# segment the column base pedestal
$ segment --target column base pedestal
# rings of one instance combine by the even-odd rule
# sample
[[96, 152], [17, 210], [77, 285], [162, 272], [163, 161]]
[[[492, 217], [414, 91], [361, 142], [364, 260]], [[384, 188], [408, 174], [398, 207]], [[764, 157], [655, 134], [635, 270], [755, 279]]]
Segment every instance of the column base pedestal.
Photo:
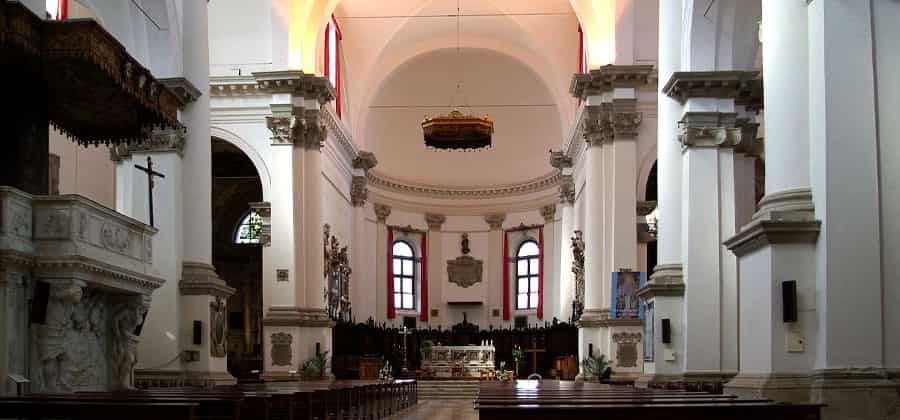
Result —
[[325, 380], [333, 378], [330, 370], [331, 360], [332, 331], [333, 323], [323, 308], [271, 307], [263, 320], [264, 342], [264, 356], [266, 363], [260, 379], [264, 381], [292, 381], [304, 379], [303, 365], [307, 361], [315, 357], [317, 349], [320, 353], [328, 352], [328, 359], [323, 376], [316, 380]]
[[674, 375], [670, 374], [651, 374], [643, 375], [635, 381], [635, 387], [642, 388], [669, 389], [676, 389], [697, 392], [706, 392], [718, 394], [722, 393], [724, 385], [734, 378], [736, 374], [725, 372], [720, 373], [712, 372], [704, 372], [702, 373], [687, 373]]

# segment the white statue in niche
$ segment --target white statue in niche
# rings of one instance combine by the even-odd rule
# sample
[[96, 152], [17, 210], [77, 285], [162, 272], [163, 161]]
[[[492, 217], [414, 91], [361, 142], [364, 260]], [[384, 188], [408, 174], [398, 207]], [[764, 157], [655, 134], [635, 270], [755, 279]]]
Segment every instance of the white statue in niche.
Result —
[[81, 301], [85, 284], [80, 281], [73, 281], [68, 283], [51, 285], [46, 313], [45, 322], [37, 331], [37, 339], [40, 364], [40, 379], [44, 392], [64, 392], [72, 390], [67, 380], [69, 375], [64, 375], [63, 367], [67, 365], [72, 355], [67, 338], [67, 333], [73, 326], [75, 305]]
[[110, 384], [112, 389], [134, 389], [133, 371], [137, 361], [137, 345], [139, 340], [135, 334], [136, 327], [142, 323], [144, 315], [148, 309], [148, 298], [141, 296], [134, 296], [116, 305], [113, 310], [112, 321], [112, 383]]

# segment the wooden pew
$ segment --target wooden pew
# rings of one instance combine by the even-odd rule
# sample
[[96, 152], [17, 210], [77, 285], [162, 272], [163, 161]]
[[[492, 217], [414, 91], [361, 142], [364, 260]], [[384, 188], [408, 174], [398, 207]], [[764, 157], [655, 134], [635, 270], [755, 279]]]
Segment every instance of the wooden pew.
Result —
[[199, 420], [196, 413], [199, 404], [188, 402], [146, 402], [64, 400], [10, 399], [0, 399], [0, 419], [25, 419], [64, 418], [74, 420], [119, 420], [123, 419], [134, 420]]

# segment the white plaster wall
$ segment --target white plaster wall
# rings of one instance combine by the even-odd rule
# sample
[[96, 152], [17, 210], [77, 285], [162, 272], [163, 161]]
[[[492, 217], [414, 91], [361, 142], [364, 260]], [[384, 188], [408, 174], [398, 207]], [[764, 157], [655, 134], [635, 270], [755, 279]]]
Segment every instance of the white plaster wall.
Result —
[[895, 77], [900, 68], [900, 56], [896, 52], [895, 41], [900, 38], [900, 3], [885, 1], [874, 1], [873, 6], [873, 29], [875, 45], [877, 116], [879, 143], [879, 176], [882, 265], [882, 303], [884, 310], [884, 321], [883, 328], [885, 344], [885, 366], [890, 369], [900, 369], [900, 316], [900, 307], [895, 303], [900, 302], [900, 219], [896, 216], [900, 215], [900, 168], [896, 163], [900, 158], [900, 121], [896, 116], [896, 110], [900, 108], [900, 78]]
[[209, 3], [210, 72], [212, 76], [227, 75], [248, 75], [252, 72], [271, 68], [273, 59], [273, 21], [276, 14], [287, 14], [287, 10], [274, 9], [272, 0], [257, 0], [250, 2], [243, 0], [217, 0]]
[[115, 165], [110, 159], [108, 147], [81, 146], [50, 128], [49, 135], [49, 152], [60, 156], [59, 189], [60, 194], [79, 194], [110, 208], [115, 208]]

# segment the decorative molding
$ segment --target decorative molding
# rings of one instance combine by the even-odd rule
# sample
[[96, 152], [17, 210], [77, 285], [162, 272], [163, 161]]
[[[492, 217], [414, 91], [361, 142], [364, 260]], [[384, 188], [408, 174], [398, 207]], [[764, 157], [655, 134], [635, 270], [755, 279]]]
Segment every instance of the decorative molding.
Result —
[[115, 162], [119, 162], [126, 159], [130, 159], [133, 153], [155, 153], [176, 152], [181, 158], [186, 142], [186, 129], [180, 128], [158, 128], [151, 131], [147, 139], [143, 142], [110, 146], [110, 159]]
[[814, 220], [814, 205], [812, 199], [812, 192], [810, 188], [798, 188], [773, 192], [765, 195], [760, 201], [759, 208], [752, 218], [754, 220], [804, 221], [809, 221]]
[[546, 223], [552, 223], [556, 213], [556, 204], [552, 204], [544, 206], [540, 209], [540, 214], [544, 219]]
[[377, 166], [378, 162], [374, 154], [374, 153], [366, 151], [359, 151], [356, 158], [352, 162], [354, 169], [361, 169], [367, 172], [371, 169]]
[[259, 87], [255, 78], [251, 76], [221, 76], [217, 77], [210, 77], [210, 97], [226, 97], [255, 96], [265, 93]]
[[802, 243], [815, 244], [818, 238], [821, 227], [821, 222], [817, 220], [813, 221], [785, 221], [757, 220], [747, 225], [738, 233], [724, 242], [724, 245], [736, 255], [741, 257], [766, 246], [777, 244], [798, 244]]
[[179, 284], [179, 288], [181, 295], [185, 296], [190, 295], [205, 295], [228, 299], [227, 298], [234, 294], [235, 289], [227, 285], [223, 280], [219, 278], [213, 266], [205, 263], [185, 261], [182, 266], [182, 278]]
[[377, 218], [378, 223], [385, 223], [387, 218], [391, 213], [391, 207], [381, 204], [376, 203], [373, 207]]
[[287, 70], [283, 71], [257, 72], [251, 73], [258, 86], [258, 89], [262, 92], [274, 94], [289, 94], [307, 99], [316, 100], [322, 105], [326, 104], [335, 98], [335, 90], [328, 78], [305, 73], [297, 70]]
[[492, 214], [484, 216], [484, 220], [489, 226], [491, 230], [498, 230], [502, 229], [502, 226], [506, 218], [506, 214]]
[[683, 280], [683, 268], [682, 264], [660, 264], [655, 267], [654, 272], [644, 287], [640, 288], [637, 292], [637, 296], [644, 299], [649, 299], [658, 296], [684, 296], [685, 284]]
[[373, 153], [359, 151], [353, 142], [349, 131], [341, 120], [337, 116], [332, 107], [322, 107], [322, 117], [329, 133], [331, 133], [337, 144], [339, 149], [345, 160], [355, 168], [357, 167], [357, 160], [360, 159], [363, 153], [368, 154], [374, 162], [373, 167], [377, 164]]
[[442, 226], [446, 221], [446, 216], [438, 214], [432, 214], [428, 213], [430, 214], [425, 214], [425, 220], [430, 230], [440, 230]]
[[409, 183], [389, 178], [374, 171], [370, 171], [367, 176], [372, 184], [388, 190], [411, 195], [420, 196], [442, 198], [481, 199], [524, 195], [557, 186], [560, 178], [558, 171], [554, 171], [543, 176], [522, 183], [484, 187], [448, 187]]
[[482, 282], [483, 272], [483, 261], [474, 258], [468, 255], [462, 255], [453, 260], [447, 260], [447, 267], [448, 281], [462, 288], [467, 288]]
[[570, 205], [574, 204], [576, 197], [576, 189], [573, 175], [561, 175], [559, 185], [559, 193], [560, 203], [564, 205]]
[[636, 88], [656, 83], [656, 74], [652, 65], [614, 65], [610, 64], [586, 73], [573, 75], [569, 90], [573, 97], [584, 100], [588, 97], [611, 91], [616, 88]]
[[36, 256], [34, 260], [34, 273], [37, 278], [86, 278], [90, 285], [100, 285], [106, 287], [145, 295], [149, 295], [165, 283], [164, 279], [136, 272], [85, 257], [77, 256], [50, 257]]
[[559, 170], [570, 168], [573, 166], [572, 158], [567, 155], [561, 151], [556, 151], [550, 150], [550, 165], [555, 168]]
[[178, 100], [180, 108], [184, 108], [188, 104], [196, 101], [202, 94], [189, 80], [183, 77], [178, 77], [174, 78], [169, 78], [159, 79], [159, 82], [171, 90], [175, 95]]
[[689, 98], [708, 98], [731, 99], [747, 104], [762, 103], [762, 82], [759, 71], [700, 71], [696, 72], [674, 72], [660, 92], [684, 104]]
[[331, 328], [334, 324], [324, 308], [277, 307], [270, 307], [262, 320], [263, 326], [286, 326]]
[[364, 175], [353, 175], [351, 181], [351, 186], [350, 190], [351, 200], [351, 205], [354, 207], [363, 207], [365, 204], [368, 196], [367, 179]]
[[736, 127], [736, 113], [705, 112], [687, 112], [679, 123], [680, 129], [677, 137], [679, 142], [686, 148], [695, 147], [736, 147], [741, 141], [743, 132], [741, 128]]
[[579, 328], [604, 328], [608, 326], [606, 321], [609, 321], [610, 310], [608, 307], [603, 309], [585, 309], [580, 318], [576, 323]]

